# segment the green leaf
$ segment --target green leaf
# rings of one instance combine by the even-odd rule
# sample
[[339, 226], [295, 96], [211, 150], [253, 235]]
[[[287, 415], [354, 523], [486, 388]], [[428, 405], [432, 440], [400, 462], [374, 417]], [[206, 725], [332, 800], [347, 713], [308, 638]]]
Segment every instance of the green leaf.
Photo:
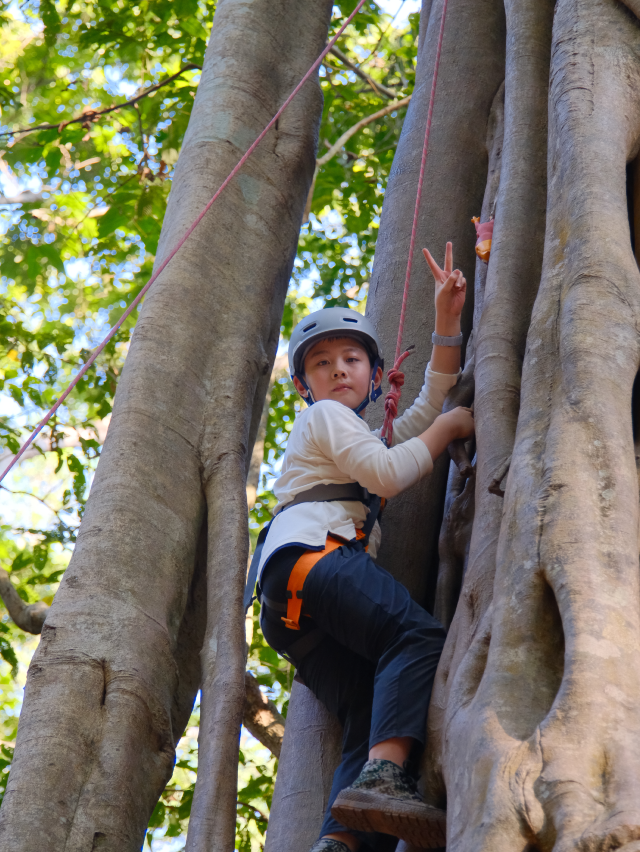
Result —
[[45, 42], [49, 48], [54, 45], [58, 34], [61, 28], [61, 20], [55, 5], [54, 0], [40, 0], [40, 12], [45, 28]]

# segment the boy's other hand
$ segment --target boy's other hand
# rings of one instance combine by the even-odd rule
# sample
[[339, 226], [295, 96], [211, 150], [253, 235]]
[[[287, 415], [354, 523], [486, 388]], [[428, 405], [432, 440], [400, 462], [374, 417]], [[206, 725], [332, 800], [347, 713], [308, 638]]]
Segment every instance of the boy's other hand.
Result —
[[431, 426], [419, 437], [427, 447], [434, 462], [452, 441], [459, 439], [467, 439], [474, 433], [475, 429], [472, 409], [463, 407], [458, 407], [448, 412], [439, 415]]
[[471, 437], [475, 431], [475, 425], [473, 413], [470, 408], [462, 407], [458, 407], [440, 415], [437, 419], [445, 422], [451, 436], [449, 441], [461, 439], [465, 440]]
[[[467, 282], [460, 270], [453, 270], [453, 251], [452, 242], [447, 242], [444, 268], [440, 268], [428, 250], [423, 248], [423, 253], [433, 275], [435, 283], [435, 306], [438, 319], [446, 325], [448, 321], [452, 323], [454, 329], [459, 325], [460, 317], [465, 302]], [[437, 332], [447, 334], [448, 329]]]

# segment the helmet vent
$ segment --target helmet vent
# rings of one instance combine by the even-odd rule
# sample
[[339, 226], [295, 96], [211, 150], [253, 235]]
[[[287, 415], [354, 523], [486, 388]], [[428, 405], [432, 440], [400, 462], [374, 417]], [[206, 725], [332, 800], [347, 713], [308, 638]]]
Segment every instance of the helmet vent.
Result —
[[315, 323], [310, 324], [307, 326], [303, 328], [303, 333], [305, 333], [311, 330], [316, 327], [317, 323], [313, 322]]
[[358, 320], [354, 318], [348, 317], [343, 317], [343, 321], [346, 322], [357, 324], [358, 322]]

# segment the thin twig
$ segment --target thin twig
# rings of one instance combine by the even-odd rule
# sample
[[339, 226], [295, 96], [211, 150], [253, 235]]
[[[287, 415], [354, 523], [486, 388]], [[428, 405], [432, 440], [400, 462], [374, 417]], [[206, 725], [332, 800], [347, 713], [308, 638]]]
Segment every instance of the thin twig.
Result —
[[374, 121], [398, 109], [406, 107], [410, 103], [412, 95], [409, 96], [400, 101], [396, 101], [388, 105], [382, 109], [362, 119], [342, 134], [339, 138], [322, 157], [318, 158], [316, 162], [316, 167], [305, 206], [302, 223], [305, 224], [308, 222], [311, 209], [317, 176], [320, 169], [338, 153], [350, 138], [351, 138], [363, 128]]
[[368, 116], [366, 116], [343, 133], [324, 155], [317, 160], [317, 167], [322, 167], [339, 152], [346, 142], [356, 134], [363, 128], [374, 121], [409, 105], [412, 95], [410, 95], [403, 99], [389, 104], [382, 109]]
[[151, 87], [127, 101], [99, 110], [88, 110], [73, 118], [56, 124], [45, 124], [0, 133], [0, 137], [7, 136], [14, 136], [20, 134], [27, 134], [38, 131], [56, 129], [60, 132], [67, 126], [76, 123], [94, 122], [100, 117], [107, 114], [135, 104], [139, 101], [168, 84], [187, 71], [192, 70], [201, 70], [201, 66], [194, 63], [189, 63], [176, 73]]
[[241, 801], [237, 801], [237, 805], [246, 807], [258, 814], [263, 821], [268, 821], [268, 817], [258, 808], [254, 805]]
[[16, 495], [29, 496], [43, 504], [46, 508], [56, 516], [60, 522], [62, 524], [66, 527], [68, 526], [60, 516], [59, 511], [54, 509], [42, 498], [30, 492], [19, 490], [12, 490], [3, 485], [0, 485], [0, 489], [1, 489], [12, 495]]
[[395, 21], [403, 6], [404, 6], [405, 0], [401, 0], [401, 3], [385, 29], [381, 33], [377, 43], [371, 51], [358, 65], [362, 66], [366, 64], [372, 56], [376, 54], [384, 37]]
[[381, 93], [390, 98], [396, 99], [399, 94], [395, 91], [374, 80], [370, 75], [365, 72], [354, 63], [335, 45], [330, 52], [335, 56], [346, 66], [369, 85], [377, 95]]

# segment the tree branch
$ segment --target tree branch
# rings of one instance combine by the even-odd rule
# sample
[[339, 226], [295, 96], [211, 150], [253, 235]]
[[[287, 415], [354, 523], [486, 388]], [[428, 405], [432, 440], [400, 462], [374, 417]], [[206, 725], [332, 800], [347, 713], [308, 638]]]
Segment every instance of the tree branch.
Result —
[[316, 168], [310, 189], [308, 194], [302, 221], [304, 225], [308, 220], [311, 208], [315, 187], [316, 180], [319, 169], [332, 159], [342, 148], [350, 138], [356, 134], [363, 128], [374, 121], [398, 109], [406, 107], [410, 103], [412, 95], [410, 95], [403, 99], [389, 104], [385, 107], [377, 112], [363, 118], [342, 134], [339, 138], [322, 157], [318, 158], [316, 162]]
[[14, 136], [20, 134], [24, 135], [38, 131], [56, 129], [60, 132], [67, 126], [76, 123], [90, 123], [107, 114], [138, 103], [139, 101], [168, 84], [187, 71], [192, 70], [201, 70], [201, 66], [190, 62], [177, 72], [164, 80], [154, 85], [127, 101], [99, 110], [87, 110], [75, 117], [57, 124], [44, 124], [0, 133], [0, 138], [4, 136]]
[[377, 94], [383, 94], [387, 97], [397, 99], [397, 92], [376, 81], [369, 75], [356, 65], [335, 45], [330, 51], [336, 57], [346, 66], [369, 85]]
[[389, 104], [377, 112], [365, 117], [344, 132], [322, 157], [318, 158], [316, 165], [319, 168], [324, 165], [338, 153], [348, 140], [358, 133], [362, 129], [369, 124], [399, 109], [406, 107], [410, 103], [412, 95], [410, 95], [403, 99]]
[[267, 815], [258, 808], [255, 805], [238, 800], [237, 805], [245, 807], [253, 811], [259, 815], [260, 819], [264, 821], [268, 821]]
[[42, 193], [37, 193], [30, 191], [24, 191], [15, 196], [8, 196], [0, 195], [0, 205], [6, 205], [30, 203], [39, 202], [43, 200], [43, 196]]
[[246, 700], [243, 719], [244, 727], [263, 745], [270, 750], [275, 757], [279, 758], [284, 734], [285, 720], [279, 712], [275, 704], [263, 695], [254, 676], [246, 671], [245, 676]]
[[14, 587], [8, 574], [5, 570], [0, 568], [0, 596], [6, 607], [10, 616], [17, 626], [26, 632], [37, 635], [41, 633], [44, 622], [50, 607], [43, 601], [39, 601], [33, 604], [27, 604], [20, 596]]

